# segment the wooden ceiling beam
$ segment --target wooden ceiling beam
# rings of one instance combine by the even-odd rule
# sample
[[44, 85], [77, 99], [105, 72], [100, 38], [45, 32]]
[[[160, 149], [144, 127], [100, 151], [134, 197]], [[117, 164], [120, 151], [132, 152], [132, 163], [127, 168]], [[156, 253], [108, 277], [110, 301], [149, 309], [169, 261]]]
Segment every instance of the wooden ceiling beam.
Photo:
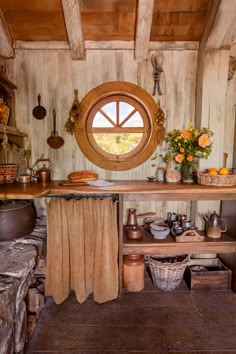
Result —
[[83, 32], [79, 0], [61, 0], [65, 21], [66, 27], [69, 43], [71, 54], [72, 60], [84, 60], [86, 52], [85, 51], [85, 45]]
[[[18, 40], [14, 42], [14, 49], [17, 50], [70, 50], [69, 45], [67, 41], [24, 41]], [[85, 49], [90, 50], [95, 50], [93, 49], [102, 50], [134, 50], [134, 45], [135, 45], [134, 41], [85, 41]], [[199, 42], [189, 41], [171, 42], [155, 42], [149, 41], [149, 50], [198, 50], [199, 46]]]
[[222, 0], [211, 0], [211, 4], [209, 8], [205, 25], [201, 40], [200, 39], [199, 49], [200, 55], [206, 48], [206, 46], [212, 30], [215, 20], [220, 5]]
[[204, 57], [207, 43], [211, 33], [215, 20], [217, 14], [221, 3], [221, 0], [212, 0], [210, 5], [204, 30], [199, 46], [198, 56], [197, 69], [196, 85], [195, 114], [195, 124], [196, 128], [200, 128], [201, 124], [202, 108], [202, 98], [203, 84], [204, 62]]
[[207, 41], [206, 46], [206, 50], [217, 49], [229, 49], [236, 40], [236, 1], [221, 0], [218, 9], [212, 29]]
[[13, 46], [12, 44], [13, 42], [9, 31], [3, 14], [1, 8], [0, 9], [0, 56], [4, 57], [5, 58], [12, 58], [15, 56]]
[[154, 7], [154, 0], [139, 0], [138, 3], [138, 7], [137, 20], [136, 29], [135, 52], [135, 59], [138, 60], [145, 60], [147, 57], [149, 46], [150, 37]]

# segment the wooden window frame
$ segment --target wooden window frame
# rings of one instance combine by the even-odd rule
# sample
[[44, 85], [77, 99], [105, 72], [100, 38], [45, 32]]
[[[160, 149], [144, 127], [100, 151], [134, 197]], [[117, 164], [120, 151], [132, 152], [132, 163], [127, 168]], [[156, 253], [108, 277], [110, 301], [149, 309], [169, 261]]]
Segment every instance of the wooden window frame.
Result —
[[[94, 164], [107, 170], [122, 171], [134, 168], [142, 164], [152, 155], [160, 141], [162, 135], [163, 126], [158, 125], [155, 120], [155, 116], [157, 109], [157, 105], [150, 94], [140, 87], [131, 83], [118, 81], [105, 83], [93, 89], [85, 96], [81, 102], [82, 115], [75, 121], [75, 127], [74, 132], [77, 143], [85, 156]], [[118, 156], [107, 153], [98, 146], [92, 134], [97, 129], [92, 127], [92, 122], [96, 113], [103, 106], [108, 103], [116, 101], [116, 100], [130, 103], [140, 114], [144, 123], [144, 128], [131, 128], [130, 131], [139, 131], [143, 132], [143, 136], [138, 145], [130, 152]], [[107, 127], [103, 130], [109, 130]]]

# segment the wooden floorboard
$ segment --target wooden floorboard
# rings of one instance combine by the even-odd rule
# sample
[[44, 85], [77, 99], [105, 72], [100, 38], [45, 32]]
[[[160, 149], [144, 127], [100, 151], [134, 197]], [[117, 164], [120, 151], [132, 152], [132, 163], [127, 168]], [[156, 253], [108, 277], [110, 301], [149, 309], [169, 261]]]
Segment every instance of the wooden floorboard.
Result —
[[126, 292], [116, 300], [101, 304], [94, 303], [92, 295], [82, 304], [78, 303], [73, 292], [65, 302], [59, 305], [55, 304], [52, 298], [47, 299], [36, 328], [27, 349], [27, 353], [48, 353], [67, 354], [76, 353], [80, 354], [135, 353], [189, 353], [193, 354], [202, 353], [236, 353], [236, 294], [230, 291], [192, 292], [187, 288], [186, 284], [182, 282], [180, 288], [170, 292], [164, 292], [155, 287], [147, 277], [144, 291], [136, 293], [130, 293]]

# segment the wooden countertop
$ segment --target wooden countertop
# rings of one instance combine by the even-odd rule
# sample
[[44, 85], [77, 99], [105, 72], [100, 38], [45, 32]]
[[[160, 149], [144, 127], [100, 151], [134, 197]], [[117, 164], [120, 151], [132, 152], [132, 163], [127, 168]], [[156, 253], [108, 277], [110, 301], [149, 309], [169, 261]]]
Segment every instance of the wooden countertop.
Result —
[[214, 187], [204, 186], [197, 184], [175, 183], [166, 183], [142, 181], [129, 181], [124, 180], [120, 181], [111, 181], [115, 183], [107, 187], [93, 187], [88, 185], [80, 186], [62, 186], [58, 184], [62, 181], [52, 181], [44, 184], [42, 183], [32, 183], [24, 184], [15, 182], [11, 184], [0, 184], [0, 199], [31, 199], [44, 197], [50, 195], [55, 195], [60, 196], [71, 194], [91, 195], [94, 194], [123, 194], [124, 200], [197, 200], [236, 200], [236, 186], [232, 187]]

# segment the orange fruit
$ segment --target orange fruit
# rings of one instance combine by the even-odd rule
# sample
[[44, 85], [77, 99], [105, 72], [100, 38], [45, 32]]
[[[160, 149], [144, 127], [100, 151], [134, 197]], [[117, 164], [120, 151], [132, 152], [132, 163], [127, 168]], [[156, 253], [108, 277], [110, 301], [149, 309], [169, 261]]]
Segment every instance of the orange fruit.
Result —
[[217, 170], [215, 168], [211, 168], [209, 169], [208, 170], [208, 174], [214, 175], [218, 174]]
[[228, 168], [224, 167], [223, 167], [219, 169], [218, 173], [221, 175], [225, 175], [229, 174], [229, 172]]

